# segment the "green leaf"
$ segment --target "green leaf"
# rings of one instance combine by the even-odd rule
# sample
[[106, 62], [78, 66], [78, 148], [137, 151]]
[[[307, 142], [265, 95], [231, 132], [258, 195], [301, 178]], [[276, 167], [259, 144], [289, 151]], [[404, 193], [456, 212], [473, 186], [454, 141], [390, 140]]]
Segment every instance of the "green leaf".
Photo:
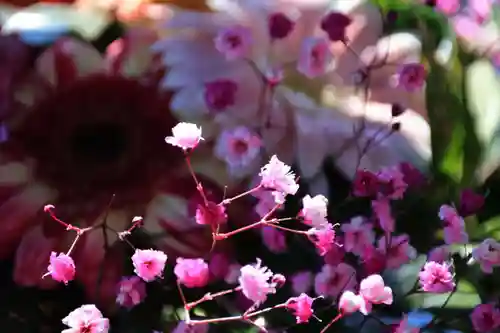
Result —
[[[460, 281], [457, 287], [457, 291], [454, 292], [449, 300], [444, 307], [446, 309], [470, 309], [481, 303], [481, 300], [473, 284], [467, 281]], [[442, 308], [450, 294], [450, 293], [441, 294], [419, 293], [410, 295], [406, 298], [412, 307], [422, 308], [426, 309], [433, 308]]]
[[500, 216], [496, 216], [492, 218], [478, 225], [478, 226], [471, 236], [477, 239], [491, 238], [496, 239], [500, 239]]

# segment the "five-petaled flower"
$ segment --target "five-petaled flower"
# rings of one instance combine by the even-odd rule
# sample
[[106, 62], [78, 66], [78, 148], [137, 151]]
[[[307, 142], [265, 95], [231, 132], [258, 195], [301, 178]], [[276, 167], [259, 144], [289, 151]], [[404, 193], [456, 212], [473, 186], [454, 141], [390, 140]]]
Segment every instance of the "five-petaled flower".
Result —
[[166, 261], [167, 261], [167, 255], [161, 251], [149, 249], [145, 250], [136, 249], [135, 254], [131, 257], [134, 268], [134, 272], [146, 282], [150, 282], [162, 276]]

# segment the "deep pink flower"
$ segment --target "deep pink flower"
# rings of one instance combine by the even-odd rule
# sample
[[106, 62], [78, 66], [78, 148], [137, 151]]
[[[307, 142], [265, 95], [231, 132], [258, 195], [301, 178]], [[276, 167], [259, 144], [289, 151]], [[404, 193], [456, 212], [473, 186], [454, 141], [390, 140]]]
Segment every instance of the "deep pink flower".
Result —
[[444, 223], [444, 239], [447, 244], [464, 244], [468, 242], [468, 235], [465, 229], [465, 223], [463, 219], [452, 206], [446, 205], [441, 205], [440, 209], [438, 214], [440, 218]]
[[157, 278], [162, 276], [166, 261], [167, 261], [167, 256], [164, 252], [150, 249], [148, 250], [144, 250], [136, 249], [134, 254], [131, 259], [133, 263], [134, 268], [134, 272], [146, 282], [150, 282]]
[[92, 303], [87, 305], [83, 305], [69, 313], [62, 321], [65, 325], [70, 327], [70, 329], [66, 329], [61, 332], [64, 333], [107, 333], [109, 330], [109, 320], [103, 317], [102, 313]]
[[343, 247], [345, 251], [361, 256], [363, 253], [365, 248], [373, 243], [375, 239], [375, 234], [374, 234], [372, 225], [366, 222], [366, 217], [358, 216], [351, 219], [349, 223], [342, 224], [341, 229], [344, 234], [344, 240]]
[[377, 218], [379, 223], [379, 227], [386, 233], [390, 233], [394, 232], [395, 228], [395, 221], [392, 215], [391, 206], [390, 201], [386, 198], [382, 197], [372, 201], [372, 208]]
[[313, 37], [309, 37], [303, 40], [299, 57], [297, 68], [297, 70], [308, 78], [311, 79], [324, 75], [328, 70], [333, 59], [333, 56], [330, 49], [330, 43], [326, 38]]
[[385, 268], [389, 269], [393, 269], [401, 266], [416, 258], [417, 253], [415, 248], [410, 245], [408, 235], [398, 235], [400, 236], [391, 237], [387, 240], [386, 236], [382, 236], [379, 240], [377, 246], [378, 250], [381, 254], [385, 256], [386, 264]]
[[178, 282], [184, 285], [189, 288], [202, 287], [206, 286], [208, 282], [209, 276], [209, 266], [203, 259], [199, 258], [195, 259], [191, 259], [177, 258], [176, 265], [174, 269], [174, 273], [177, 277]]
[[410, 92], [413, 92], [421, 89], [425, 83], [426, 77], [427, 77], [427, 73], [425, 68], [422, 64], [418, 63], [410, 63], [402, 66], [399, 71], [398, 76], [398, 81], [397, 85]]
[[199, 143], [203, 139], [201, 135], [201, 129], [194, 124], [182, 122], [172, 128], [172, 132], [173, 136], [166, 136], [165, 141], [169, 144], [179, 147], [185, 150], [190, 149], [194, 149]]
[[206, 205], [204, 204], [199, 204], [195, 214], [195, 220], [197, 224], [204, 225], [208, 225], [215, 229], [217, 227], [227, 222], [227, 216], [224, 205], [219, 205], [212, 201], [208, 201]]
[[118, 290], [117, 295], [116, 302], [122, 306], [127, 308], [131, 308], [141, 303], [145, 299], [146, 295], [146, 285], [140, 277], [136, 276], [130, 276], [128, 277], [123, 277], [118, 285]]
[[485, 333], [492, 332], [500, 327], [500, 309], [494, 304], [491, 303], [487, 304], [481, 304], [476, 306], [470, 315], [470, 318], [475, 331], [479, 333]]
[[358, 311], [366, 315], [368, 314], [370, 309], [364, 298], [360, 295], [358, 295], [351, 291], [348, 290], [343, 292], [338, 302], [339, 311], [344, 314], [349, 314]]
[[327, 33], [330, 40], [335, 42], [338, 41], [346, 42], [346, 31], [347, 27], [351, 24], [352, 20], [351, 18], [339, 12], [331, 12], [322, 19], [321, 24], [321, 29]]
[[315, 245], [320, 255], [323, 256], [330, 251], [333, 246], [338, 246], [335, 242], [336, 233], [333, 226], [328, 223], [323, 226], [318, 228], [312, 228], [307, 231], [308, 237]]
[[377, 173], [378, 185], [378, 193], [387, 198], [394, 199], [399, 199], [403, 198], [405, 192], [408, 186], [404, 180], [404, 174], [400, 171], [399, 167], [389, 167], [383, 168]]
[[273, 155], [270, 160], [268, 164], [261, 168], [259, 175], [261, 178], [261, 186], [273, 190], [279, 194], [288, 195], [286, 194], [294, 195], [298, 191], [299, 185], [296, 183], [295, 176], [290, 167], [278, 159], [277, 155]]
[[292, 31], [294, 27], [294, 22], [286, 15], [282, 13], [278, 12], [270, 15], [268, 20], [269, 28], [269, 34], [272, 39], [282, 39], [287, 37]]
[[276, 254], [285, 252], [287, 249], [286, 238], [284, 232], [273, 227], [269, 226], [265, 226], [260, 229], [262, 239], [264, 244], [271, 252]]
[[342, 262], [338, 266], [323, 265], [321, 272], [316, 275], [314, 283], [315, 291], [317, 295], [323, 295], [321, 296], [336, 298], [344, 290], [353, 290], [357, 284], [355, 269], [351, 266]]
[[450, 258], [450, 247], [447, 245], [442, 245], [432, 249], [429, 253], [427, 259], [427, 261], [432, 261], [436, 262], [441, 263], [448, 261]]
[[298, 324], [303, 323], [307, 323], [312, 316], [314, 312], [312, 306], [314, 300], [303, 292], [300, 296], [291, 298], [286, 302], [286, 306], [288, 310], [293, 310]]
[[75, 265], [73, 259], [69, 256], [61, 252], [58, 256], [55, 252], [52, 252], [50, 258], [50, 264], [48, 267], [48, 272], [55, 281], [62, 282], [66, 284], [74, 279], [75, 273]]
[[466, 217], [478, 213], [485, 203], [485, 199], [483, 195], [476, 193], [470, 189], [466, 189], [461, 192], [460, 197], [460, 204], [458, 210], [459, 216]]
[[243, 26], [239, 25], [224, 28], [220, 31], [215, 39], [215, 46], [218, 51], [225, 55], [228, 60], [233, 60], [245, 57], [245, 56], [249, 55], [252, 45], [252, 34], [251, 30]]
[[419, 274], [419, 281], [423, 291], [427, 292], [438, 293], [443, 293], [450, 292], [455, 289], [455, 284], [452, 273], [450, 271], [450, 266], [446, 263], [439, 263], [431, 261], [432, 262], [426, 262], [422, 270]]
[[448, 16], [450, 16], [457, 13], [460, 9], [460, 0], [435, 0], [435, 9], [439, 11]]
[[426, 182], [426, 180], [425, 175], [416, 168], [411, 164], [407, 162], [403, 162], [399, 164], [399, 169], [403, 175], [403, 181], [407, 184], [408, 188], [419, 188], [423, 186]]
[[326, 221], [327, 213], [328, 200], [325, 196], [321, 195], [317, 195], [314, 197], [309, 196], [311, 195], [306, 195], [302, 200], [303, 207], [300, 214], [303, 219], [303, 222], [309, 226], [318, 227], [322, 226], [329, 222]]
[[298, 272], [293, 275], [292, 276], [290, 280], [291, 284], [291, 290], [292, 288], [294, 294], [298, 295], [304, 293], [306, 293], [311, 289], [313, 280], [313, 274], [309, 271], [301, 271], [303, 272]]
[[243, 293], [247, 298], [255, 303], [262, 303], [267, 299], [267, 295], [276, 292], [276, 283], [272, 281], [273, 273], [266, 267], [261, 265], [261, 260], [257, 258], [257, 263], [254, 265], [249, 265], [243, 266], [240, 270], [240, 276], [238, 280]]
[[234, 105], [236, 100], [236, 94], [238, 91], [238, 87], [237, 83], [231, 80], [227, 79], [219, 79], [205, 84], [204, 99], [206, 104], [210, 111], [218, 112], [223, 111], [230, 107]]
[[386, 259], [385, 250], [382, 251], [373, 245], [367, 245], [363, 250], [363, 254], [359, 257], [363, 259], [362, 260], [364, 271], [366, 275], [380, 273], [385, 269], [387, 260]]
[[366, 170], [358, 170], [356, 173], [355, 178], [353, 182], [353, 195], [357, 197], [373, 197], [377, 194], [378, 190], [378, 180], [377, 175], [370, 171]]
[[480, 265], [481, 269], [484, 273], [491, 274], [494, 267], [500, 267], [500, 243], [492, 238], [489, 238], [484, 240], [481, 244], [472, 250], [472, 256]]
[[333, 265], [337, 265], [343, 261], [345, 257], [346, 252], [344, 246], [340, 245], [343, 243], [343, 237], [341, 236], [336, 235], [335, 243], [339, 245], [337, 246], [332, 246], [323, 257], [324, 263], [326, 264]]
[[379, 274], [375, 274], [367, 277], [361, 281], [360, 286], [359, 294], [364, 298], [366, 302], [373, 304], [382, 304], [391, 305], [393, 301], [392, 289], [385, 285], [383, 278]]

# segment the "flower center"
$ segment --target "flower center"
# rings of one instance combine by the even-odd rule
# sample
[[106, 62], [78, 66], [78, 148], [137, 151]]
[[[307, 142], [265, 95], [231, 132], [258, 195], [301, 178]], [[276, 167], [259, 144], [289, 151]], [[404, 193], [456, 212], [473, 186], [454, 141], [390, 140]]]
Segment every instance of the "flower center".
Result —
[[247, 152], [248, 148], [248, 145], [246, 141], [239, 139], [237, 139], [233, 141], [233, 151], [239, 155], [241, 155]]

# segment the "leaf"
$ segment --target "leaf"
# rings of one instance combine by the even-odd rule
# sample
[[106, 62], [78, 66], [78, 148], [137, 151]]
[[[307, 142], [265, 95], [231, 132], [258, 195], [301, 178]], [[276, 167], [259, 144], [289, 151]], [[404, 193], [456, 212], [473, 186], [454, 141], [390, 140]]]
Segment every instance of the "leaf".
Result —
[[409, 295], [407, 299], [411, 306], [424, 309], [441, 309], [445, 305], [446, 310], [450, 308], [457, 309], [470, 309], [481, 303], [481, 300], [474, 286], [467, 281], [461, 281], [458, 283], [457, 290], [451, 296], [446, 305], [445, 303], [450, 294], [451, 293], [439, 294], [421, 293]]
[[414, 286], [417, 280], [419, 271], [420, 271], [426, 260], [426, 255], [420, 255], [419, 257], [407, 264], [402, 266], [395, 270], [391, 270], [384, 273], [383, 276], [385, 281], [392, 286], [394, 286], [395, 294], [400, 296], [408, 294]]
[[409, 326], [416, 328], [422, 328], [426, 326], [430, 323], [431, 323], [434, 317], [432, 313], [424, 311], [417, 310], [415, 311], [409, 312], [407, 315], [407, 319]]

